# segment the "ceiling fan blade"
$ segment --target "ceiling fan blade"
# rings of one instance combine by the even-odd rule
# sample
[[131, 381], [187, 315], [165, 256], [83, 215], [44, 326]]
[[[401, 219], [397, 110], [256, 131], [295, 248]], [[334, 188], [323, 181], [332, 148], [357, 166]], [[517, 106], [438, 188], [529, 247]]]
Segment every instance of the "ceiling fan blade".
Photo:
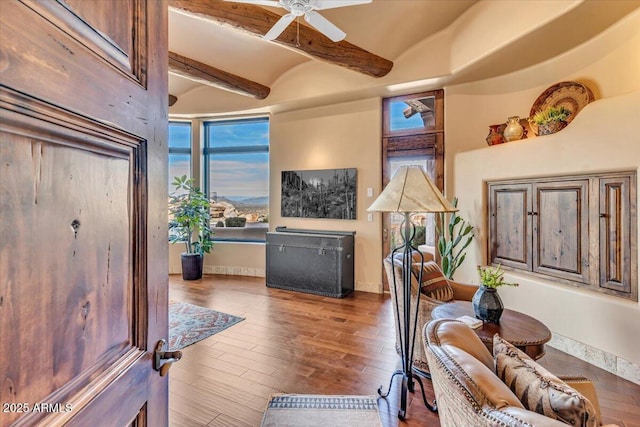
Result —
[[230, 2], [244, 3], [257, 5], [264, 6], [275, 7], [279, 7], [281, 3], [277, 0], [224, 0]]
[[307, 22], [317, 30], [325, 35], [330, 39], [335, 42], [341, 41], [346, 37], [346, 33], [345, 33], [332, 23], [317, 12], [312, 10], [305, 13], [304, 17]]
[[289, 13], [282, 16], [274, 25], [262, 38], [268, 40], [273, 40], [277, 38], [295, 18], [295, 14]]
[[329, 9], [333, 8], [350, 6], [370, 3], [374, 0], [317, 0], [311, 4], [314, 10], [320, 10]]

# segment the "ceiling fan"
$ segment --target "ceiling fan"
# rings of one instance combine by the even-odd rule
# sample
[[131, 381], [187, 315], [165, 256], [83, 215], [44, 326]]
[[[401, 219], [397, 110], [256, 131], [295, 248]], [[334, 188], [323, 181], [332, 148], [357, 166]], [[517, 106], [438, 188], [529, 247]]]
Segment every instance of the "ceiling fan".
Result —
[[303, 16], [306, 22], [333, 41], [337, 42], [342, 40], [346, 37], [345, 33], [332, 23], [316, 11], [320, 10], [370, 3], [374, 0], [226, 0], [234, 2], [246, 3], [263, 6], [280, 7], [285, 9], [289, 12], [281, 17], [276, 23], [263, 37], [265, 40], [274, 40], [283, 32], [290, 23], [298, 17]]

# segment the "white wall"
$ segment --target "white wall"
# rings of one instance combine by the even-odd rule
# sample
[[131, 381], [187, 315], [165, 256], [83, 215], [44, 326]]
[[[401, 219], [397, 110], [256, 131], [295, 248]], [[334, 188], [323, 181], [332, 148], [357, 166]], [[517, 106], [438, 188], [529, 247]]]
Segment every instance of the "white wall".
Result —
[[[598, 37], [548, 62], [499, 78], [445, 88], [447, 169], [448, 196], [459, 196], [461, 215], [476, 226], [476, 239], [463, 266], [456, 274], [457, 279], [478, 283], [475, 265], [486, 263], [487, 226], [486, 207], [486, 181], [490, 180], [540, 176], [549, 176], [610, 171], [637, 171], [640, 167], [640, 139], [638, 129], [640, 114], [640, 14], [635, 12]], [[526, 275], [510, 273], [509, 278], [520, 283], [521, 287], [499, 290], [507, 307], [522, 311], [542, 320], [557, 335], [570, 338], [574, 347], [584, 345], [599, 354], [594, 361], [608, 369], [622, 374], [629, 361], [632, 365], [629, 376], [640, 382], [640, 339], [640, 308], [638, 303], [557, 284], [550, 280], [535, 279]], [[511, 115], [528, 116], [530, 107], [539, 94], [554, 83], [567, 80], [579, 81], [589, 85], [598, 99], [581, 111], [569, 126], [557, 134], [487, 147], [485, 141], [489, 124], [504, 122]]]
[[[271, 120], [270, 149], [270, 227], [285, 226], [292, 228], [350, 231], [355, 231], [355, 289], [373, 292], [382, 292], [382, 266], [381, 221], [380, 214], [373, 214], [373, 222], [368, 222], [366, 210], [380, 191], [381, 175], [381, 101], [378, 97], [360, 101], [273, 115]], [[334, 169], [335, 168], [357, 168], [357, 220], [345, 220], [285, 218], [280, 216], [281, 171], [288, 170]], [[367, 188], [372, 188], [374, 197], [367, 197]]]
[[[265, 243], [223, 242], [215, 243], [213, 250], [209, 254], [205, 254], [203, 270], [204, 274], [220, 274], [265, 277]], [[184, 250], [184, 244], [169, 244], [169, 274], [181, 274], [181, 262], [180, 255]]]

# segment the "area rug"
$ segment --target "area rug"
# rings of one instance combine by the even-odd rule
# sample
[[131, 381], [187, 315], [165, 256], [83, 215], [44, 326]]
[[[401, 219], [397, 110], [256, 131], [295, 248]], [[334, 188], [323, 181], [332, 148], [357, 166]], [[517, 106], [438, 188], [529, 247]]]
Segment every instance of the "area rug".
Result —
[[271, 396], [260, 427], [376, 427], [382, 427], [380, 416], [378, 411], [377, 396], [353, 396], [307, 395], [286, 394]]
[[231, 315], [206, 308], [182, 302], [169, 301], [169, 347], [170, 351], [177, 350], [184, 348], [228, 328], [244, 319], [241, 317]]

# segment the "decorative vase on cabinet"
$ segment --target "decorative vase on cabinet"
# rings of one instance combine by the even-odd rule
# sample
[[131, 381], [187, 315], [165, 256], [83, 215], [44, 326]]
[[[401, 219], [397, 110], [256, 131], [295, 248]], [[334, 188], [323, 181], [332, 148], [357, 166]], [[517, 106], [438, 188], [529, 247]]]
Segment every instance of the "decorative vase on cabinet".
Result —
[[498, 124], [494, 125], [489, 125], [490, 131], [487, 137], [486, 136], [486, 141], [489, 146], [496, 145], [504, 143], [503, 130], [505, 128], [505, 124]]
[[520, 120], [519, 116], [510, 116], [507, 121], [506, 126], [503, 132], [504, 139], [508, 142], [518, 140], [522, 138], [524, 134], [524, 127], [520, 124]]
[[480, 286], [472, 298], [472, 305], [474, 312], [476, 318], [489, 322], [498, 323], [503, 311], [504, 306], [500, 297], [497, 292], [497, 288], [505, 285], [512, 286], [518, 286], [518, 284], [506, 282], [504, 278], [504, 273], [499, 265], [495, 267], [484, 267], [478, 266], [478, 270], [480, 275]]
[[475, 317], [484, 321], [495, 323], [498, 323], [503, 311], [504, 306], [496, 288], [492, 288], [481, 285], [472, 298], [472, 306], [474, 311]]

